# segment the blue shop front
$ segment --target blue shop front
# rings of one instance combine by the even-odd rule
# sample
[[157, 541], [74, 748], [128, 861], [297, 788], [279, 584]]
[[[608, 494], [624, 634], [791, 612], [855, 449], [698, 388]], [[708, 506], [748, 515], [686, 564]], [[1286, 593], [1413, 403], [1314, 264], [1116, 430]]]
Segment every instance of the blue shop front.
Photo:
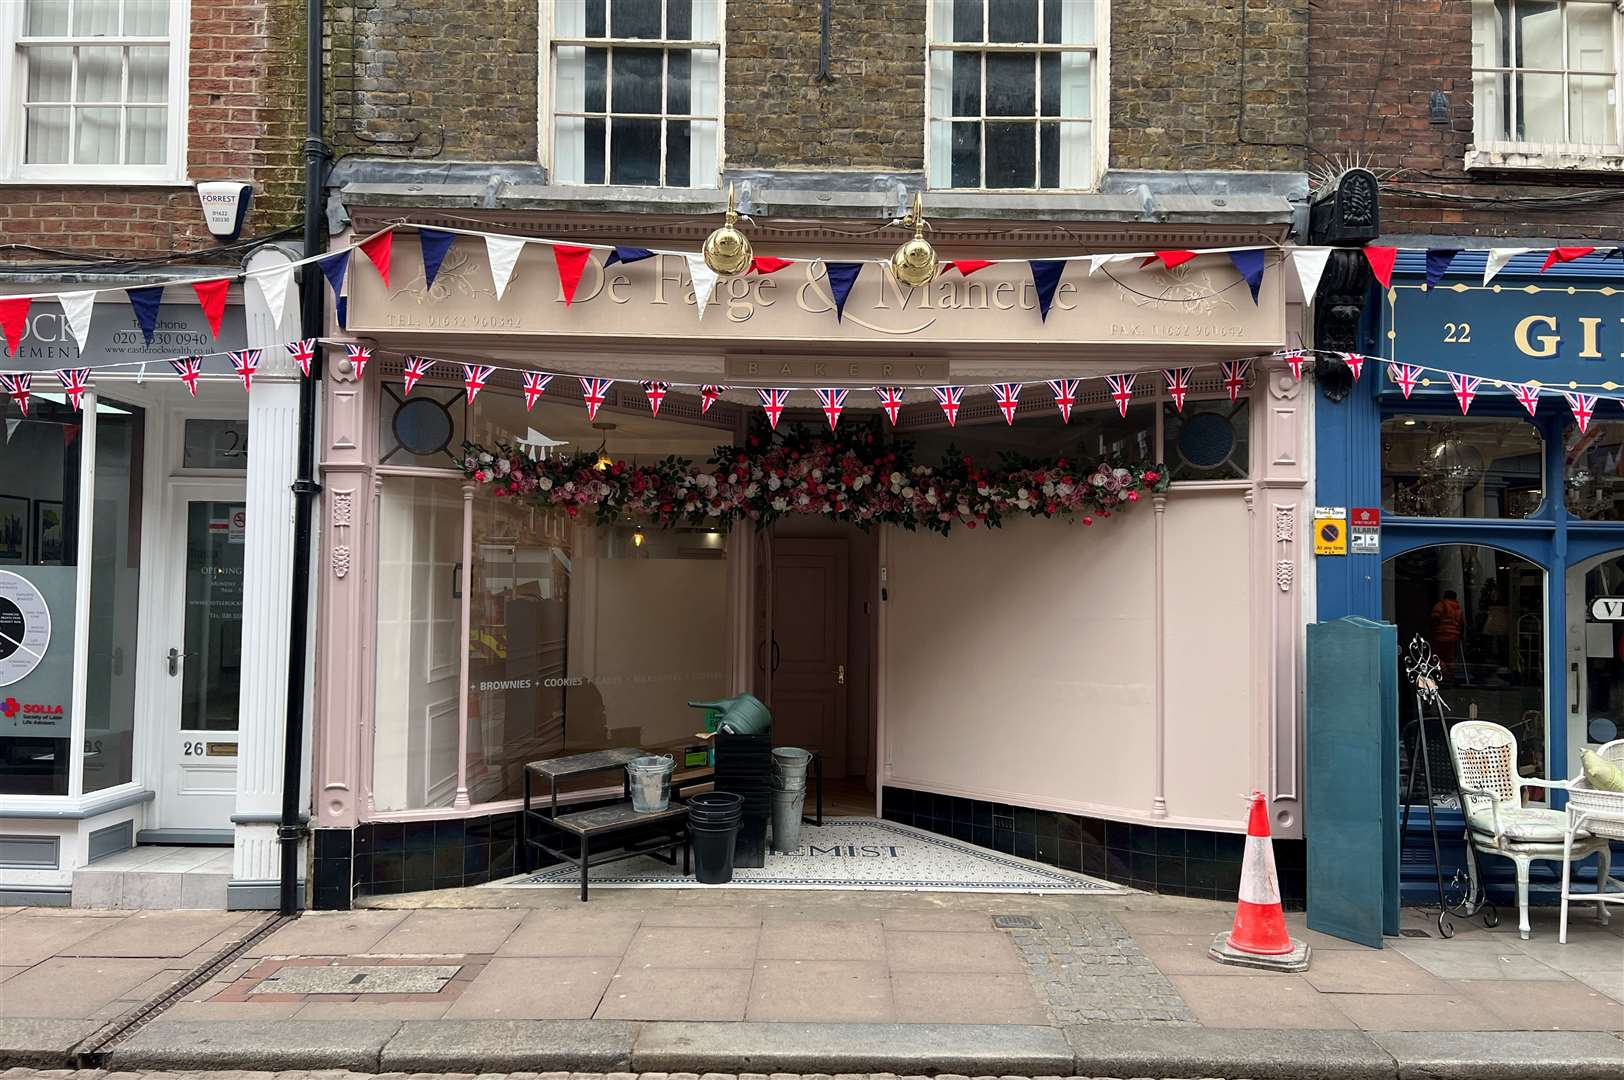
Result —
[[[1516, 736], [1515, 770], [1523, 777], [1569, 778], [1579, 774], [1579, 753], [1624, 735], [1624, 262], [1599, 253], [1541, 272], [1544, 251], [1518, 256], [1485, 285], [1485, 252], [1463, 252], [1434, 286], [1427, 286], [1424, 252], [1401, 252], [1389, 289], [1372, 291], [1358, 335], [1368, 361], [1358, 381], [1316, 396], [1316, 506], [1379, 509], [1375, 546], [1355, 528], [1349, 555], [1316, 558], [1318, 620], [1356, 615], [1396, 624], [1400, 654], [1418, 638], [1437, 656], [1446, 727], [1467, 719], [1492, 720]], [[1434, 726], [1429, 744], [1434, 802], [1439, 810], [1446, 881], [1464, 864], [1463, 826], [1442, 728]], [[1406, 900], [1436, 901], [1432, 851], [1422, 814], [1404, 841], [1401, 877]], [[1401, 791], [1408, 785], [1416, 735], [1414, 694], [1400, 677]], [[1555, 896], [1560, 864], [1535, 863], [1530, 891]], [[1510, 860], [1480, 856], [1480, 868], [1491, 885], [1513, 881]], [[1449, 371], [1480, 379], [1464, 414]], [[1565, 393], [1597, 396], [1583, 431]], [[1561, 791], [1531, 790], [1529, 805], [1563, 807]], [[1539, 385], [1531, 411], [1515, 392], [1516, 385]], [[1595, 858], [1579, 872], [1580, 880], [1593, 880]], [[1426, 370], [1395, 372], [1388, 360]], [[1423, 783], [1410, 805], [1424, 807]]]

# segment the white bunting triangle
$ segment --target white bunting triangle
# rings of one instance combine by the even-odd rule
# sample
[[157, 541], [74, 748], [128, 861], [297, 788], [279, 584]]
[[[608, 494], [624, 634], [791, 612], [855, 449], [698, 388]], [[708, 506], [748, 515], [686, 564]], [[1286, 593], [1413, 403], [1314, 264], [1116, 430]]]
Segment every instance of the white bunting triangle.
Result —
[[699, 318], [703, 318], [704, 312], [714, 290], [718, 277], [717, 273], [707, 266], [702, 254], [687, 254], [686, 259], [694, 291]]
[[1483, 279], [1483, 284], [1488, 285], [1497, 274], [1508, 264], [1510, 260], [1518, 255], [1526, 253], [1532, 249], [1525, 247], [1515, 247], [1513, 248], [1492, 248], [1488, 249]]
[[1312, 302], [1325, 269], [1331, 252], [1330, 248], [1321, 247], [1315, 248], [1296, 248], [1291, 252], [1292, 261], [1301, 293], [1300, 298], [1303, 303]]
[[1091, 278], [1101, 267], [1126, 257], [1119, 253], [1110, 253], [1106, 254], [1098, 254], [1090, 256], [1088, 273]]
[[66, 323], [81, 352], [87, 347], [88, 333], [97, 293], [93, 291], [81, 291], [58, 294], [58, 298]]
[[288, 294], [292, 284], [296, 267], [291, 263], [263, 273], [253, 275], [262, 293], [268, 314], [272, 322], [273, 335], [280, 335]]
[[490, 270], [498, 302], [502, 299], [513, 275], [517, 260], [525, 245], [525, 239], [487, 234], [485, 239]]

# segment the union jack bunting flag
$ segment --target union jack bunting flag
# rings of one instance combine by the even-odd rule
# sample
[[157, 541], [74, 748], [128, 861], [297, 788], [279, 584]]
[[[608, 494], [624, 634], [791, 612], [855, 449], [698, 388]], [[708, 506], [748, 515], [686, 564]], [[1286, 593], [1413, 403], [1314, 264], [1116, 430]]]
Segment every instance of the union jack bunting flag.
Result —
[[594, 420], [599, 409], [605, 402], [607, 393], [614, 380], [598, 378], [579, 377], [584, 401], [588, 414], [589, 421]]
[[728, 388], [722, 385], [710, 384], [701, 386], [701, 409], [702, 415], [707, 414], [709, 410]]
[[1536, 415], [1539, 395], [1542, 389], [1536, 384], [1511, 384], [1512, 390], [1519, 403], [1523, 405], [1530, 416]]
[[465, 375], [464, 383], [467, 401], [471, 404], [477, 396], [485, 387], [487, 381], [495, 371], [495, 365], [477, 365], [463, 364]]
[[1355, 382], [1359, 379], [1366, 359], [1363, 355], [1354, 353], [1342, 354], [1342, 359], [1349, 369]]
[[185, 384], [193, 397], [197, 397], [197, 387], [201, 374], [202, 358], [194, 356], [169, 360], [170, 364], [180, 378]]
[[10, 397], [19, 407], [23, 415], [27, 417], [31, 386], [31, 374], [21, 373], [14, 375], [0, 375], [0, 385]]
[[670, 388], [669, 382], [654, 380], [642, 380], [641, 384], [649, 403], [652, 415], [657, 416], [662, 403]]
[[404, 356], [403, 379], [406, 395], [410, 394], [418, 381], [427, 375], [434, 362], [431, 358], [413, 355]]
[[311, 364], [315, 355], [316, 345], [316, 339], [304, 339], [287, 343], [286, 347], [292, 359], [296, 364], [304, 377], [309, 377]]
[[786, 389], [758, 389], [758, 394], [772, 429], [775, 430], [785, 408], [788, 396], [790, 391]]
[[1463, 415], [1467, 413], [1478, 392], [1478, 388], [1481, 382], [1481, 378], [1453, 373], [1448, 373], [1448, 377], [1458, 401]]
[[89, 390], [89, 368], [75, 368], [55, 372], [56, 376], [63, 387], [72, 407], [76, 410], [82, 409], [82, 395]]
[[904, 389], [900, 387], [880, 387], [875, 389], [881, 403], [882, 408], [893, 426], [896, 424], [903, 403]]
[[1239, 393], [1244, 389], [1249, 373], [1251, 363], [1248, 359], [1233, 361], [1222, 361], [1220, 365], [1223, 383], [1232, 404], [1238, 400]]
[[849, 392], [847, 389], [837, 388], [833, 389], [816, 389], [815, 393], [820, 401], [822, 409], [828, 421], [831, 431], [833, 431], [842, 413], [845, 401]]
[[1564, 392], [1563, 395], [1570, 407], [1581, 434], [1585, 433], [1596, 408], [1598, 395]]
[[932, 388], [935, 396], [940, 404], [950, 426], [956, 426], [956, 419], [961, 403], [964, 388], [960, 386], [938, 386]]
[[347, 356], [354, 368], [355, 376], [358, 382], [363, 376], [365, 368], [371, 357], [371, 347], [349, 343], [346, 347]]
[[1177, 412], [1181, 413], [1189, 390], [1189, 385], [1193, 369], [1189, 367], [1163, 369], [1169, 395], [1175, 404]]
[[1135, 379], [1135, 375], [1131, 373], [1110, 375], [1105, 376], [1110, 392], [1110, 397], [1118, 404], [1119, 414], [1125, 417], [1132, 394]]
[[235, 372], [241, 380], [246, 394], [251, 391], [251, 383], [252, 377], [260, 362], [262, 351], [258, 349], [231, 351], [226, 353]]
[[1295, 379], [1301, 381], [1303, 369], [1307, 357], [1301, 352], [1291, 352], [1284, 355], [1283, 359], [1290, 369]]
[[1076, 402], [1076, 395], [1081, 380], [1075, 379], [1065, 379], [1063, 380], [1049, 380], [1047, 384], [1051, 390], [1057, 407], [1063, 417], [1063, 421], [1069, 423], [1071, 412]]
[[1422, 368], [1416, 365], [1396, 364], [1390, 363], [1388, 367], [1389, 378], [1400, 388], [1405, 399], [1408, 399], [1415, 388], [1419, 383], [1422, 373]]
[[998, 406], [1005, 418], [1007, 424], [1012, 425], [1019, 405], [1019, 397], [1023, 384], [1013, 383], [992, 384], [992, 388]]
[[538, 372], [521, 372], [523, 390], [527, 411], [532, 411], [535, 403], [545, 390], [553, 377], [552, 375]]

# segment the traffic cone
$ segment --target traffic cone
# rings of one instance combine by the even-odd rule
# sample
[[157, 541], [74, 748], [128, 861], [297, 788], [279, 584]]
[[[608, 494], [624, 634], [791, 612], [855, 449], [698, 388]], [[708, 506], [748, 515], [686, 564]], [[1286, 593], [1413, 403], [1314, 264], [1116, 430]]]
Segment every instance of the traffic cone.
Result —
[[1221, 963], [1286, 971], [1301, 971], [1308, 967], [1310, 947], [1290, 938], [1284, 920], [1264, 794], [1253, 791], [1247, 837], [1240, 878], [1236, 916], [1232, 930], [1218, 935], [1209, 951], [1209, 956]]

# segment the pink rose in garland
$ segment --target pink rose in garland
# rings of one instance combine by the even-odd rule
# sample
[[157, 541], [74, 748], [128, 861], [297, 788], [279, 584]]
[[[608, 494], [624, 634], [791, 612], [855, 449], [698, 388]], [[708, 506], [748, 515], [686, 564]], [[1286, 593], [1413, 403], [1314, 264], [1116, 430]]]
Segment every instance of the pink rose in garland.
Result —
[[1069, 461], [1005, 458], [996, 466], [978, 468], [971, 459], [950, 452], [937, 467], [914, 462], [911, 442], [886, 439], [875, 425], [846, 425], [834, 432], [796, 428], [753, 433], [743, 446], [723, 446], [704, 464], [671, 457], [638, 467], [616, 462], [601, 467], [594, 452], [532, 460], [503, 445], [494, 452], [472, 444], [464, 446], [464, 475], [498, 495], [528, 498], [543, 506], [561, 507], [573, 517], [588, 509], [605, 522], [628, 515], [665, 527], [679, 524], [726, 529], [741, 519], [764, 525], [789, 514], [818, 514], [867, 528], [876, 523], [948, 533], [953, 525], [998, 527], [1006, 514], [1077, 520], [1087, 524], [1139, 499], [1140, 492], [1166, 490], [1167, 479], [1160, 466], [1103, 462], [1075, 475]]

